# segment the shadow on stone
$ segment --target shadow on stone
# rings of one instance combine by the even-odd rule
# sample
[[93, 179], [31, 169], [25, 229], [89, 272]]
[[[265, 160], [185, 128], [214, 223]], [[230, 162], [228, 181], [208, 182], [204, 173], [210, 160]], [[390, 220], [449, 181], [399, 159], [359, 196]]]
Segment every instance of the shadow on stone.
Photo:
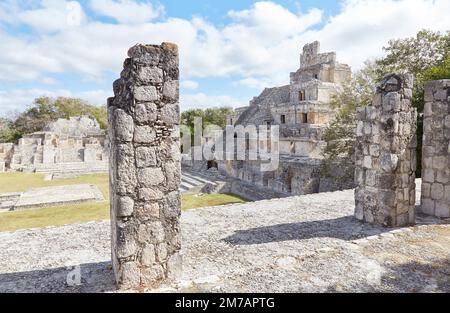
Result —
[[[424, 263], [413, 261], [402, 264], [398, 264], [393, 266], [386, 266], [387, 272], [382, 277], [383, 284], [392, 286], [392, 292], [400, 292], [404, 291], [409, 292], [450, 292], [450, 259], [438, 259], [430, 263]], [[405, 286], [407, 290], [397, 290], [398, 286]], [[400, 280], [402, 284], [398, 284]]]
[[255, 228], [244, 230], [239, 230], [232, 235], [222, 240], [234, 245], [246, 245], [295, 240], [301, 240], [314, 238], [327, 237], [345, 240], [353, 240], [363, 238], [368, 236], [377, 235], [392, 230], [392, 229], [374, 226], [367, 224], [363, 224], [352, 216], [347, 216], [338, 218], [326, 220], [312, 221], [293, 223], [280, 224]]
[[[375, 284], [364, 284], [355, 286], [355, 290], [366, 292], [386, 292], [401, 293], [405, 292], [410, 293], [427, 293], [442, 292], [446, 293], [450, 292], [450, 260], [445, 258], [439, 258], [430, 263], [423, 263], [415, 261], [405, 262], [407, 263], [390, 265], [384, 264], [383, 267], [384, 273], [380, 276], [379, 285]], [[342, 292], [335, 286], [328, 288], [327, 292]], [[384, 288], [380, 291], [380, 285]]]
[[[111, 266], [111, 262], [102, 262], [98, 263], [80, 264], [81, 284], [77, 285], [69, 286], [68, 281], [68, 276], [73, 273], [74, 267], [61, 267], [57, 268], [32, 271], [0, 274], [0, 293], [91, 293], [110, 292], [116, 290], [114, 279], [114, 275]], [[75, 280], [73, 275], [69, 280], [71, 283]]]

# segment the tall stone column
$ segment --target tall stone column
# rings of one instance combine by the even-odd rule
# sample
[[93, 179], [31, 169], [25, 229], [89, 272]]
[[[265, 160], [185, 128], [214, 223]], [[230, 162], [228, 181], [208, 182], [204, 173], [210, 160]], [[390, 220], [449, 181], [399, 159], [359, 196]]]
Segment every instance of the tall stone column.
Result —
[[440, 217], [450, 217], [450, 100], [450, 79], [445, 80], [431, 81], [426, 83], [425, 90], [424, 124], [423, 135], [422, 164], [422, 177], [421, 210], [423, 213]]
[[415, 181], [416, 159], [416, 122], [417, 114], [415, 108], [411, 107], [413, 80], [412, 75], [400, 75], [392, 74], [385, 77], [377, 88], [372, 105], [358, 109], [355, 154], [355, 181], [357, 186], [355, 190], [355, 216], [360, 220], [371, 223], [390, 227], [411, 224], [415, 222]]
[[179, 108], [179, 70], [177, 45], [164, 42], [161, 46], [153, 45], [137, 45], [129, 49], [120, 78], [113, 83], [115, 97], [108, 99], [108, 109], [110, 148], [110, 185], [112, 248], [112, 262], [118, 288], [156, 287], [163, 281], [175, 278], [181, 272], [180, 237], [180, 195], [179, 188], [181, 177], [180, 165], [179, 128], [180, 115]]

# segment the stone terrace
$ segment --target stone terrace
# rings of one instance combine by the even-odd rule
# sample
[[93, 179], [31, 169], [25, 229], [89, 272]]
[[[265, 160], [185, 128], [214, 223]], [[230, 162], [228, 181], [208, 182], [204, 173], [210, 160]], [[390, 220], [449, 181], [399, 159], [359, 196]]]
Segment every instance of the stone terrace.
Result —
[[[415, 227], [388, 229], [361, 223], [353, 217], [354, 203], [352, 190], [318, 194], [287, 198], [280, 201], [276, 199], [237, 205], [195, 209], [183, 213], [181, 224], [183, 239], [184, 267], [181, 279], [175, 284], [163, 287], [156, 291], [269, 292], [316, 292], [345, 291], [352, 292], [375, 291], [398, 292], [435, 291], [450, 292], [450, 220], [419, 216]], [[115, 292], [114, 279], [110, 261], [110, 221], [103, 221], [43, 229], [33, 229], [0, 234], [0, 292], [24, 291], [43, 292]], [[73, 265], [81, 265], [82, 286], [67, 287], [66, 278]]]

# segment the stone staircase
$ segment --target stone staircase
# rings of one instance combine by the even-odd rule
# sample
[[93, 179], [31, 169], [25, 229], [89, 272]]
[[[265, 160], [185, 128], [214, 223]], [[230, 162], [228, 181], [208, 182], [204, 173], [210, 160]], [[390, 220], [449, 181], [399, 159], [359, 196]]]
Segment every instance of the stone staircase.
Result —
[[95, 162], [91, 163], [83, 162], [72, 162], [68, 163], [44, 164], [37, 164], [33, 165], [36, 173], [51, 173], [56, 174], [67, 173], [80, 174], [103, 173], [107, 173], [109, 168], [108, 162]]
[[189, 171], [184, 170], [182, 171], [181, 184], [179, 189], [181, 192], [194, 191], [200, 191], [204, 186], [208, 184], [215, 185], [216, 183], [211, 179], [203, 175]]
[[12, 210], [10, 209], [14, 207], [14, 206], [22, 194], [23, 193], [18, 192], [14, 192], [12, 193], [8, 193], [0, 194], [0, 212]]

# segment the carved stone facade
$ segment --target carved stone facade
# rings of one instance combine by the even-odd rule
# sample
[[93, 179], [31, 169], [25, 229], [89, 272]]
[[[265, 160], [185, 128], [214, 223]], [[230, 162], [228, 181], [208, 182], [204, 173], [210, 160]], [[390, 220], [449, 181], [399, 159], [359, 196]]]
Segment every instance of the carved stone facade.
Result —
[[425, 90], [424, 124], [422, 158], [422, 177], [421, 210], [423, 213], [440, 217], [450, 217], [450, 100], [450, 79], [445, 80], [431, 81], [426, 83]]
[[416, 159], [416, 126], [417, 112], [411, 105], [413, 79], [411, 75], [398, 75], [392, 74], [385, 77], [377, 89], [372, 105], [367, 107], [358, 109], [358, 122], [356, 132], [355, 161], [356, 162], [355, 179], [357, 186], [355, 193], [355, 218], [371, 223], [387, 226], [401, 226], [415, 223], [415, 181]]
[[39, 172], [106, 172], [108, 168], [108, 142], [106, 136], [105, 131], [101, 129], [97, 121], [93, 118], [84, 116], [67, 119], [60, 119], [47, 125], [43, 131], [25, 135], [15, 145], [9, 144], [3, 144], [0, 148], [0, 162], [4, 162], [6, 169], [16, 171]]
[[[320, 53], [320, 45], [318, 41], [305, 45], [300, 56], [300, 67], [296, 72], [290, 73], [290, 84], [281, 87], [267, 88], [257, 97], [253, 98], [248, 107], [236, 109], [234, 113], [227, 117], [227, 125], [279, 125], [280, 131], [279, 145], [280, 165], [276, 171], [261, 173], [259, 161], [218, 161], [218, 169], [221, 174], [241, 179], [261, 188], [266, 188], [280, 193], [280, 196], [298, 195], [353, 187], [353, 168], [351, 167], [338, 184], [330, 184], [328, 177], [321, 176], [321, 152], [325, 144], [322, 138], [325, 127], [335, 114], [330, 105], [330, 99], [342, 89], [342, 84], [351, 79], [351, 71], [350, 66], [336, 62], [336, 52]], [[267, 143], [261, 140], [258, 144], [260, 148], [267, 149]], [[348, 165], [348, 161], [341, 164]]]
[[179, 84], [178, 51], [176, 45], [164, 42], [161, 46], [151, 45], [136, 45], [128, 51], [129, 58], [125, 60], [121, 78], [114, 82], [114, 98], [108, 99], [108, 116], [110, 127], [109, 135], [111, 143], [110, 156], [110, 180], [112, 244], [112, 261], [117, 283], [120, 288], [155, 287], [167, 279], [173, 279], [179, 274], [181, 267], [179, 217], [180, 219], [180, 161], [179, 124], [180, 120], [179, 103]]

